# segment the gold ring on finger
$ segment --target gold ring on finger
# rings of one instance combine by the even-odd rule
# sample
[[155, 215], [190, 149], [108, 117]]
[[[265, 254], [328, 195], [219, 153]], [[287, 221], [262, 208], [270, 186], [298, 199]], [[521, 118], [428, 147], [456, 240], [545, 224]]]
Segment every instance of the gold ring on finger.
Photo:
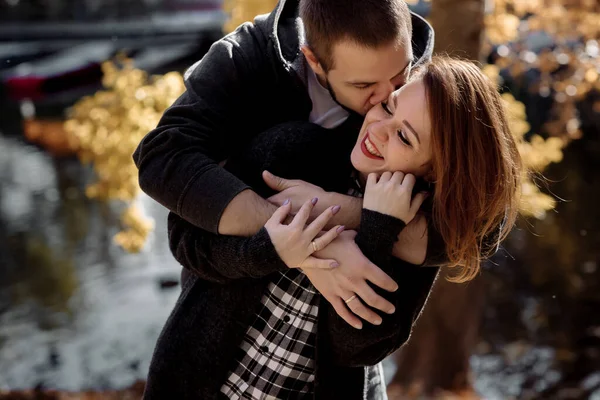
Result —
[[314, 239], [312, 242], [311, 240], [312, 249], [313, 247], [313, 252], [317, 252], [318, 251], [318, 247]]
[[349, 298], [346, 300], [345, 301], [346, 304], [348, 304], [358, 296], [355, 294], [353, 295]]

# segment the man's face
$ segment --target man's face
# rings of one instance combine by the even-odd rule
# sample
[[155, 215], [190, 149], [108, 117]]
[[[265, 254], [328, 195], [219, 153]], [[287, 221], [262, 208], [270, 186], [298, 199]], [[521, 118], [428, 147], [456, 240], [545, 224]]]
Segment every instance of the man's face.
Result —
[[410, 47], [400, 46], [393, 43], [375, 48], [364, 47], [351, 41], [340, 41], [332, 47], [333, 67], [326, 72], [317, 64], [309, 62], [323, 85], [328, 87], [337, 101], [342, 105], [364, 116], [372, 107], [387, 99], [394, 90], [404, 85], [410, 72], [412, 52]]

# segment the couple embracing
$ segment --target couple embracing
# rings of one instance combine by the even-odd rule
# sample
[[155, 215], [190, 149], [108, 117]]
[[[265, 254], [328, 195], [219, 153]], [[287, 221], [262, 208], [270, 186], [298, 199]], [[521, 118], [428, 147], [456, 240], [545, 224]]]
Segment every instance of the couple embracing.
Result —
[[145, 137], [134, 154], [142, 190], [169, 209], [168, 233], [171, 251], [183, 268], [181, 294], [157, 342], [149, 373], [144, 399], [386, 399], [381, 361], [407, 341], [441, 267], [453, 269], [456, 282], [465, 282], [478, 275], [481, 260], [493, 252], [515, 223], [522, 165], [496, 86], [473, 63], [432, 56], [434, 31], [425, 20], [411, 13], [403, 0], [280, 0], [275, 9], [219, 40], [185, 75], [186, 92], [166, 111], [157, 128]]

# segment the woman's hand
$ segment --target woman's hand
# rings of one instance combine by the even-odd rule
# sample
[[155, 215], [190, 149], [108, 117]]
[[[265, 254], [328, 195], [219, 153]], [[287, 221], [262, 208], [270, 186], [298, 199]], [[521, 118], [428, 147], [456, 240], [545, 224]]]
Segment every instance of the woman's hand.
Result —
[[328, 208], [315, 219], [310, 225], [306, 226], [310, 213], [319, 199], [315, 198], [304, 203], [289, 225], [282, 224], [293, 206], [289, 200], [282, 205], [265, 224], [266, 229], [278, 255], [289, 268], [311, 268], [328, 269], [338, 267], [339, 263], [332, 259], [320, 259], [312, 256], [313, 253], [324, 248], [344, 231], [344, 226], [335, 226], [321, 236], [319, 234], [329, 221], [339, 210], [341, 206], [333, 206]]
[[356, 231], [346, 230], [336, 240], [315, 255], [323, 258], [336, 257], [340, 263], [340, 267], [328, 270], [312, 269], [305, 269], [304, 273], [315, 287], [332, 306], [338, 315], [349, 324], [357, 329], [361, 329], [363, 325], [361, 319], [375, 325], [382, 324], [382, 319], [377, 312], [381, 311], [387, 314], [395, 313], [394, 305], [377, 293], [368, 282], [389, 292], [395, 292], [398, 287], [397, 283], [388, 275], [364, 256], [354, 239], [356, 235]]
[[413, 198], [412, 194], [416, 179], [414, 175], [400, 172], [384, 172], [379, 179], [376, 173], [369, 174], [366, 186], [363, 203], [363, 208], [389, 215], [402, 220], [405, 224], [409, 224], [415, 216], [427, 196], [427, 192], [421, 192], [417, 194]]

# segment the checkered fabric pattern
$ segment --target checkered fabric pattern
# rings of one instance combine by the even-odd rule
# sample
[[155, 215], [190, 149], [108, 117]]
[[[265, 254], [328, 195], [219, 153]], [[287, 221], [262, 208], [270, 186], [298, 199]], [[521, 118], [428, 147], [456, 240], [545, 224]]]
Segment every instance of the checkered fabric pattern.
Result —
[[[316, 291], [307, 277], [299, 269], [291, 269], [280, 274], [269, 286], [261, 301], [262, 307], [257, 317], [246, 333], [241, 345], [237, 350], [234, 366], [220, 392], [230, 399], [297, 399], [311, 396], [314, 379], [314, 369], [317, 309], [316, 302]], [[363, 197], [362, 188], [358, 180], [358, 176], [355, 171], [349, 179], [348, 196]]]
[[248, 329], [236, 354], [234, 366], [220, 392], [230, 399], [297, 399], [310, 397], [313, 390], [316, 329], [316, 322], [318, 313], [317, 292], [305, 275], [299, 269], [291, 269], [280, 274], [269, 286], [261, 301], [262, 307], [255, 320]]

